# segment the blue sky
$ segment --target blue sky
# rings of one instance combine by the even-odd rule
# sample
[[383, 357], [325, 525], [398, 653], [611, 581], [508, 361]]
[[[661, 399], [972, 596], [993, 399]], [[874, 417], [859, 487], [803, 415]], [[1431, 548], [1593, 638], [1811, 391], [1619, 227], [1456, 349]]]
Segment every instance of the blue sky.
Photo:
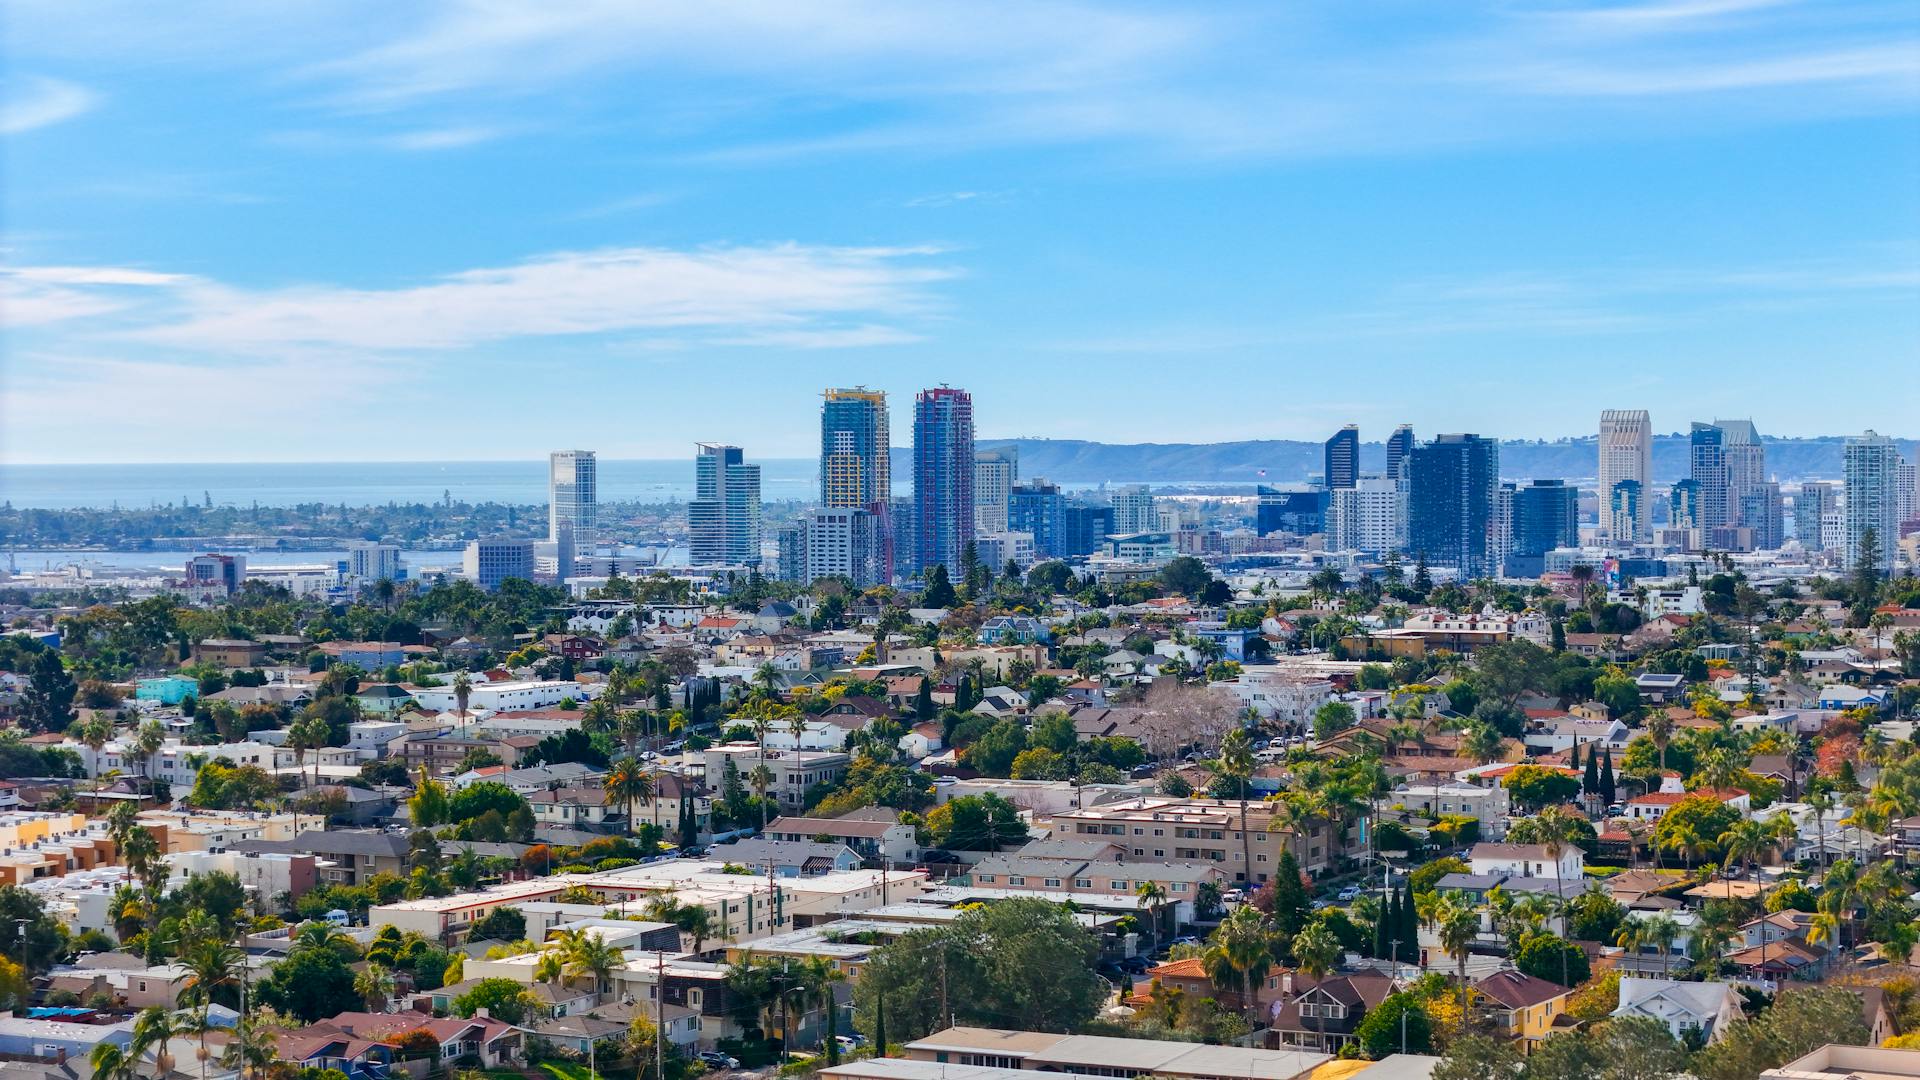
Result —
[[13, 0], [6, 46], [4, 372], [0, 451], [12, 462], [508, 458], [579, 444], [613, 456], [684, 456], [695, 440], [737, 441], [758, 457], [801, 456], [816, 446], [818, 389], [859, 382], [904, 394], [942, 381], [972, 389], [981, 433], [1144, 441], [1319, 437], [1348, 420], [1376, 439], [1395, 423], [1530, 438], [1590, 431], [1601, 407], [1648, 407], [1662, 432], [1706, 416], [1751, 415], [1766, 433], [1920, 432], [1920, 9], [1901, 3], [1681, 0], [1634, 3], [1008, 4], [572, 2], [171, 4]]

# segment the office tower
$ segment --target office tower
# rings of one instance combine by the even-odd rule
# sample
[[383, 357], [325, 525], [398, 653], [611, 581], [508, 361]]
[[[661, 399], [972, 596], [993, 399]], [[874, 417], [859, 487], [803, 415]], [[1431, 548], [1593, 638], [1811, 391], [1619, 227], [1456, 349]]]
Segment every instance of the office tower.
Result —
[[1624, 533], [1611, 512], [1610, 501], [1616, 486], [1623, 481], [1633, 481], [1643, 493], [1651, 480], [1652, 428], [1647, 410], [1608, 410], [1601, 412], [1598, 442], [1598, 488], [1602, 501], [1601, 524], [1616, 544], [1629, 545], [1647, 539], [1651, 528], [1650, 508], [1644, 499], [1634, 499], [1633, 514]]
[[1608, 534], [1616, 544], [1624, 545], [1642, 541], [1651, 536], [1650, 513], [1644, 493], [1644, 485], [1638, 480], [1624, 479], [1603, 490], [1604, 508], [1602, 519]]
[[1883, 573], [1891, 574], [1898, 538], [1898, 493], [1896, 489], [1901, 459], [1893, 440], [1869, 430], [1862, 435], [1847, 439], [1844, 448], [1844, 541], [1843, 560], [1848, 567], [1859, 568], [1863, 541], [1870, 530], [1874, 534], [1878, 556], [1873, 566]]
[[781, 527], [775, 534], [776, 554], [774, 571], [775, 579], [783, 582], [806, 583], [806, 551], [807, 525], [803, 523]]
[[1386, 442], [1387, 462], [1386, 477], [1395, 480], [1406, 480], [1406, 459], [1416, 445], [1412, 426], [1403, 424], [1397, 427]]
[[1488, 545], [1487, 562], [1493, 569], [1492, 573], [1499, 574], [1505, 571], [1514, 536], [1515, 500], [1517, 485], [1513, 483], [1499, 483], [1494, 491]]
[[1716, 420], [1715, 425], [1722, 433], [1722, 445], [1726, 471], [1727, 524], [1746, 526], [1751, 525], [1741, 516], [1749, 495], [1765, 483], [1765, 457], [1764, 446], [1751, 420]]
[[1410, 458], [1409, 549], [1433, 565], [1456, 567], [1463, 578], [1485, 577], [1497, 571], [1490, 558], [1490, 542], [1493, 538], [1495, 493], [1498, 487], [1498, 441], [1471, 434], [1444, 434], [1416, 448]]
[[1002, 449], [976, 452], [974, 471], [976, 535], [998, 534], [1008, 531], [1008, 503], [1011, 489], [1018, 476], [1018, 457], [1016, 448], [1010, 446]]
[[1330, 489], [1351, 488], [1356, 483], [1358, 475], [1359, 441], [1359, 431], [1356, 425], [1348, 424], [1325, 442], [1325, 486]]
[[805, 524], [803, 583], [808, 584], [825, 577], [849, 578], [855, 588], [867, 588], [888, 583], [881, 575], [881, 541], [877, 516], [861, 508], [838, 507], [814, 510], [807, 518]]
[[1034, 564], [1036, 557], [1032, 535], [1022, 532], [1005, 532], [976, 537], [977, 557], [981, 565], [989, 567], [998, 575], [1004, 572], [1008, 563], [1012, 563], [1023, 571]]
[[[597, 546], [597, 457], [595, 451], [573, 450], [550, 453], [549, 500], [549, 540], [561, 546], [563, 553], [591, 554]], [[570, 566], [559, 567], [559, 577], [571, 576]]]
[[1010, 530], [1032, 534], [1036, 557], [1043, 559], [1062, 558], [1065, 554], [1062, 517], [1065, 504], [1059, 486], [1037, 477], [1023, 484], [1015, 484], [1010, 490], [1009, 513]]
[[534, 574], [535, 560], [535, 542], [531, 540], [501, 539], [482, 539], [469, 542], [464, 555], [464, 575], [484, 591], [495, 592], [502, 582], [511, 578], [531, 580]]
[[879, 557], [885, 580], [891, 582], [894, 572], [895, 543], [892, 504], [889, 419], [885, 392], [856, 387], [851, 389], [828, 389], [823, 394], [821, 476], [823, 506], [839, 508], [850, 507], [865, 509], [873, 516], [880, 549]]
[[1127, 534], [1159, 531], [1159, 520], [1154, 507], [1154, 499], [1146, 486], [1134, 486], [1116, 492], [1112, 498], [1113, 514], [1113, 533], [1118, 534]]
[[1113, 507], [1068, 503], [1061, 506], [1061, 521], [1057, 557], [1082, 557], [1093, 554], [1101, 550], [1107, 537], [1116, 533]]
[[405, 579], [405, 570], [402, 562], [401, 549], [398, 545], [366, 541], [354, 541], [347, 545], [347, 574], [350, 579], [361, 582], [374, 582], [385, 580], [398, 582]]
[[731, 445], [700, 443], [696, 445], [695, 495], [688, 505], [691, 566], [717, 565], [758, 566], [761, 560], [761, 467], [745, 463], [741, 448]]
[[1277, 533], [1305, 536], [1323, 533], [1329, 498], [1327, 489], [1316, 487], [1278, 489], [1260, 485], [1257, 489], [1256, 530], [1261, 537]]
[[189, 558], [185, 564], [184, 579], [189, 586], [218, 587], [229, 595], [239, 592], [243, 588], [247, 575], [245, 555], [229, 555], [209, 553]]
[[1696, 480], [1688, 479], [1677, 482], [1672, 486], [1669, 501], [1669, 525], [1676, 529], [1699, 530], [1703, 528], [1701, 511], [1702, 497], [1702, 487]]
[[1385, 476], [1361, 476], [1354, 487], [1329, 491], [1325, 521], [1326, 547], [1334, 551], [1355, 551], [1375, 555], [1404, 550], [1406, 539], [1406, 493], [1402, 484]]
[[1836, 486], [1828, 482], [1807, 481], [1803, 483], [1793, 500], [1795, 536], [1803, 549], [1810, 551], [1825, 550], [1826, 546], [1823, 525], [1827, 517], [1839, 509]]
[[1752, 549], [1762, 551], [1777, 550], [1784, 542], [1784, 511], [1781, 490], [1778, 482], [1766, 481], [1751, 488], [1742, 496], [1740, 515], [1742, 526], [1750, 530]]
[[1546, 554], [1558, 548], [1579, 546], [1577, 490], [1560, 479], [1538, 479], [1512, 490], [1511, 525], [1504, 566], [1506, 577], [1537, 577], [1544, 573]]
[[1727, 470], [1723, 431], [1716, 425], [1696, 422], [1692, 425], [1690, 439], [1690, 478], [1697, 488], [1692, 509], [1694, 527], [1705, 532], [1727, 523]]
[[966, 546], [976, 534], [974, 422], [971, 395], [963, 390], [942, 386], [921, 391], [915, 400], [914, 453], [915, 572], [923, 573], [935, 565], [944, 565], [950, 578], [956, 578]]

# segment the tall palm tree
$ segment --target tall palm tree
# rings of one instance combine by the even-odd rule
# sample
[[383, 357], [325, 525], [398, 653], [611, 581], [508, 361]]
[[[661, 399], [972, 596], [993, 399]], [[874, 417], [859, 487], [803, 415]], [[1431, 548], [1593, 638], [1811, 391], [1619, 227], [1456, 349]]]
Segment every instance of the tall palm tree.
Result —
[[452, 688], [459, 716], [460, 727], [464, 731], [472, 690], [472, 682], [468, 672], [462, 671], [457, 673], [452, 681]]
[[803, 960], [799, 972], [802, 986], [806, 988], [806, 995], [825, 1012], [824, 1049], [828, 1066], [839, 1064], [838, 1033], [838, 1006], [836, 986], [847, 981], [847, 977], [832, 960], [825, 956], [813, 955]]
[[1680, 934], [1680, 925], [1671, 917], [1661, 913], [1644, 919], [1645, 931], [1649, 943], [1657, 947], [1661, 958], [1663, 978], [1671, 972], [1669, 960], [1672, 949]]
[[1667, 766], [1666, 750], [1671, 740], [1675, 727], [1673, 719], [1662, 709], [1654, 709], [1645, 717], [1644, 727], [1658, 749], [1660, 757], [1660, 768], [1664, 771]]
[[1250, 1010], [1257, 995], [1252, 992], [1265, 976], [1272, 962], [1275, 939], [1262, 914], [1250, 905], [1241, 905], [1216, 928], [1200, 958], [1208, 977], [1215, 985], [1236, 995], [1244, 1008]]
[[96, 796], [100, 788], [101, 774], [97, 767], [100, 753], [108, 742], [112, 740], [114, 732], [114, 723], [109, 714], [96, 711], [84, 721], [77, 721], [69, 727], [68, 736], [88, 747], [92, 753], [95, 767], [92, 771]]
[[[1750, 869], [1757, 858], [1773, 849], [1776, 841], [1773, 829], [1763, 822], [1755, 819], [1742, 819], [1720, 834], [1717, 841], [1723, 852], [1725, 863], [1730, 866], [1736, 863]], [[1732, 900], [1732, 876], [1726, 874], [1726, 898]]]
[[210, 1055], [206, 1036], [209, 1029], [208, 1015], [217, 987], [237, 982], [243, 971], [245, 952], [222, 941], [207, 939], [180, 958], [190, 973], [182, 995], [184, 1003], [198, 1006], [197, 1029], [200, 1043], [198, 1053], [203, 1080]]
[[237, 1070], [241, 1080], [249, 1080], [266, 1074], [277, 1058], [277, 1033], [273, 1028], [259, 1023], [251, 1016], [242, 1016], [236, 1026], [221, 1060], [223, 1067]]
[[158, 720], [150, 720], [139, 727], [134, 737], [133, 751], [141, 764], [141, 772], [146, 781], [147, 792], [150, 796], [153, 791], [153, 778], [151, 772], [151, 760], [158, 755], [165, 745], [165, 730]]
[[633, 757], [626, 757], [613, 762], [603, 780], [603, 792], [608, 799], [624, 803], [627, 811], [628, 829], [630, 835], [636, 826], [634, 808], [637, 801], [653, 797], [653, 779]]
[[395, 976], [390, 969], [380, 963], [370, 963], [355, 977], [355, 990], [361, 997], [364, 1005], [370, 1012], [385, 1012], [396, 988]]
[[102, 1042], [95, 1045], [89, 1057], [95, 1080], [138, 1080], [137, 1059], [124, 1048], [112, 1042]]
[[1469, 1003], [1466, 964], [1479, 931], [1479, 918], [1474, 906], [1460, 894], [1450, 893], [1441, 898], [1433, 914], [1433, 918], [1442, 949], [1456, 961], [1459, 982], [1462, 1023], [1467, 1020]]
[[1242, 879], [1251, 887], [1254, 877], [1251, 859], [1251, 845], [1246, 816], [1247, 808], [1248, 786], [1255, 767], [1250, 740], [1245, 728], [1237, 726], [1228, 731], [1222, 741], [1219, 759], [1213, 768], [1220, 776], [1232, 782], [1237, 787], [1239, 803], [1239, 830], [1243, 847]]
[[1150, 933], [1149, 953], [1157, 952], [1157, 941], [1161, 917], [1161, 909], [1169, 895], [1165, 886], [1158, 882], [1150, 880], [1143, 880], [1136, 883], [1135, 890], [1136, 906], [1148, 913]]

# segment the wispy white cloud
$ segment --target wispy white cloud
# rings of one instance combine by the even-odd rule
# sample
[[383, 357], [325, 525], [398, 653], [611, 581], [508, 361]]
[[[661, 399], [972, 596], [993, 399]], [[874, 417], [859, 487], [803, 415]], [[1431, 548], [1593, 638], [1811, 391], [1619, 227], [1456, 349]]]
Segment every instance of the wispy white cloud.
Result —
[[7, 87], [0, 91], [0, 135], [16, 135], [69, 120], [91, 110], [98, 103], [98, 95], [83, 86], [64, 80], [41, 76], [16, 75], [11, 78]]
[[408, 151], [431, 151], [463, 148], [494, 140], [502, 136], [503, 132], [495, 128], [483, 127], [450, 127], [404, 132], [387, 137], [382, 141], [393, 148]]

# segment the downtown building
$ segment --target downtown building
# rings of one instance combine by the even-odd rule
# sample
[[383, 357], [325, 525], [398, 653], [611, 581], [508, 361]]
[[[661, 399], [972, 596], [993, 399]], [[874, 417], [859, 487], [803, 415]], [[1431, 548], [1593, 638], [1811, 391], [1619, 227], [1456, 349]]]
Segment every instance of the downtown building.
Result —
[[1870, 531], [1878, 548], [1874, 568], [1891, 575], [1898, 538], [1899, 480], [1901, 457], [1893, 440], [1869, 430], [1862, 435], [1848, 438], [1844, 446], [1843, 563], [1850, 568], [1859, 568], [1863, 543]]
[[1498, 573], [1495, 510], [1499, 465], [1498, 441], [1472, 434], [1444, 434], [1416, 448], [1410, 456], [1409, 527], [1408, 546], [1412, 553], [1430, 564], [1455, 568], [1461, 579], [1488, 577]]
[[[1645, 494], [1649, 489], [1652, 474], [1651, 457], [1653, 435], [1649, 412], [1645, 410], [1609, 410], [1601, 412], [1598, 435], [1598, 493], [1601, 510], [1601, 524], [1614, 544], [1627, 546], [1647, 540], [1651, 534], [1651, 508]], [[1621, 484], [1632, 484], [1623, 491]]]
[[1325, 486], [1330, 490], [1355, 487], [1359, 474], [1359, 430], [1357, 425], [1348, 424], [1326, 441], [1324, 449]]
[[1504, 576], [1518, 578], [1537, 578], [1546, 572], [1546, 555], [1558, 548], [1579, 547], [1577, 490], [1560, 479], [1539, 479], [1524, 485], [1503, 485], [1501, 495], [1506, 520], [1501, 544]]
[[822, 404], [821, 503], [825, 509], [862, 509], [870, 516], [877, 552], [879, 583], [890, 583], [894, 577], [894, 503], [891, 490], [890, 431], [886, 392], [854, 388], [825, 390]]
[[551, 452], [549, 474], [549, 528], [548, 543], [552, 545], [556, 561], [555, 578], [562, 581], [573, 574], [573, 562], [576, 555], [593, 553], [598, 542], [597, 519], [597, 456], [595, 451], [572, 450]]
[[1407, 486], [1396, 480], [1381, 476], [1362, 476], [1350, 487], [1333, 489], [1328, 492], [1325, 519], [1326, 548], [1331, 551], [1355, 551], [1371, 555], [1405, 551], [1407, 544]]
[[957, 578], [965, 551], [977, 533], [973, 404], [967, 391], [944, 386], [923, 391], [916, 397], [914, 423], [914, 480], [913, 531], [915, 571], [924, 573], [936, 565], [944, 566], [950, 578]]
[[1015, 447], [1009, 446], [1002, 449], [976, 452], [974, 467], [975, 536], [1000, 534], [1009, 531], [1008, 508], [1012, 488], [1018, 477], [1018, 453]]
[[1415, 447], [1415, 434], [1411, 425], [1402, 424], [1395, 429], [1386, 442], [1387, 463], [1386, 476], [1390, 479], [1404, 482], [1407, 478], [1406, 462]]
[[1839, 500], [1837, 486], [1831, 482], [1807, 481], [1802, 483], [1793, 500], [1793, 517], [1795, 537], [1803, 549], [1809, 551], [1822, 551], [1828, 548], [1827, 526], [1830, 518], [1837, 518], [1839, 514]]
[[695, 496], [688, 504], [691, 565], [756, 567], [761, 563], [762, 511], [760, 466], [745, 463], [742, 449], [733, 445], [696, 443]]

